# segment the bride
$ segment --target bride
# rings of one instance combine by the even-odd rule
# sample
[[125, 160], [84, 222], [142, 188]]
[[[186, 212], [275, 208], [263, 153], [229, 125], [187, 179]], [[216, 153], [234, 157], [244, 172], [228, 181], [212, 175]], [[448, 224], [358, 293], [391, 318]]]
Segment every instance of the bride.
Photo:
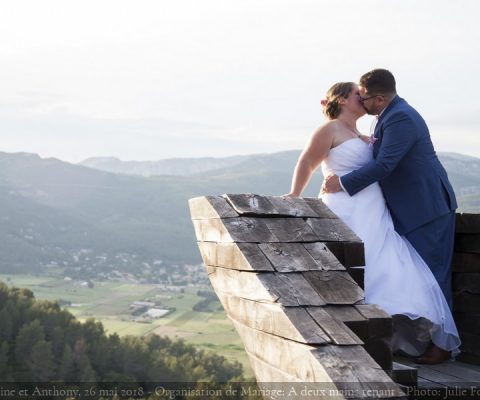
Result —
[[[365, 301], [370, 304], [376, 304], [393, 316], [394, 328], [392, 347], [395, 352], [412, 356], [418, 356], [434, 349], [445, 355], [442, 359], [434, 360], [424, 356], [415, 360], [420, 363], [437, 363], [459, 353], [460, 339], [450, 309], [440, 288], [430, 269], [409, 242], [395, 231], [391, 216], [378, 183], [374, 183], [352, 196], [343, 191], [335, 193], [321, 193], [321, 200], [361, 238], [365, 247]], [[322, 103], [328, 121], [315, 132], [299, 158], [293, 175], [291, 191], [287, 196], [299, 197], [315, 169], [320, 165], [325, 177], [334, 174], [341, 176], [361, 167], [372, 159], [372, 145], [369, 137], [360, 134], [356, 126], [356, 121], [366, 113], [361, 103], [358, 86], [351, 82], [341, 82], [331, 87]]]

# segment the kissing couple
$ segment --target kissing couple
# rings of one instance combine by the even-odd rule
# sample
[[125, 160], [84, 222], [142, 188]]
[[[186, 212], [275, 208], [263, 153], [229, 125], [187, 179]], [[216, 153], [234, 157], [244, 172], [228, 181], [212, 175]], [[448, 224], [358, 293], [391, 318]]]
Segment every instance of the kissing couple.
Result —
[[[394, 332], [392, 339], [392, 350], [396, 353], [415, 357], [416, 363], [435, 364], [448, 360], [459, 353], [460, 340], [452, 315], [451, 266], [454, 238], [456, 198], [446, 172], [436, 155], [426, 123], [419, 113], [396, 93], [396, 82], [392, 73], [384, 69], [374, 69], [361, 77], [358, 85], [352, 82], [335, 83], [321, 102], [327, 121], [315, 131], [300, 156], [293, 175], [291, 190], [286, 196], [299, 197], [315, 169], [320, 165], [325, 178], [320, 195], [324, 203], [363, 240], [365, 248], [365, 302], [375, 304], [393, 316]], [[363, 135], [357, 130], [356, 121], [367, 113], [377, 117], [373, 135]]]

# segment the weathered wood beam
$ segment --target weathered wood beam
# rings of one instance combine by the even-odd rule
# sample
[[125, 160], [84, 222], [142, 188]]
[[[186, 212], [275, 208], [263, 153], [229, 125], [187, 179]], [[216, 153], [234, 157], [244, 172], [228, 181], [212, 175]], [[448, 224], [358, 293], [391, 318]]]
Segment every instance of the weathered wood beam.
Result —
[[456, 213], [456, 224], [455, 229], [457, 233], [476, 234], [480, 234], [480, 214], [462, 213]]
[[252, 271], [275, 271], [269, 260], [265, 256], [260, 249], [258, 244], [252, 243], [226, 243], [204, 242], [199, 242], [198, 245], [205, 265], [241, 270]]

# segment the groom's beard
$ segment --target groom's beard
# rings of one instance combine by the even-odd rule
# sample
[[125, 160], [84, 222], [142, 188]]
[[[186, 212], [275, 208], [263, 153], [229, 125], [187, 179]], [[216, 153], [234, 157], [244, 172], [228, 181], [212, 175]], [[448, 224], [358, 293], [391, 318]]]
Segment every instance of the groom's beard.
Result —
[[375, 113], [363, 106], [364, 111], [365, 110], [368, 115], [378, 115]]

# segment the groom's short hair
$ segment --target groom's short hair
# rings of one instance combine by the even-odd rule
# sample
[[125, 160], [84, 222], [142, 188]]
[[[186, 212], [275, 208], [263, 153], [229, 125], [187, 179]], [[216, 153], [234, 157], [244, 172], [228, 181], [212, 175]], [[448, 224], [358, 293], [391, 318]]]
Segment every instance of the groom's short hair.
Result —
[[396, 84], [395, 79], [392, 73], [385, 69], [373, 69], [363, 75], [360, 79], [359, 85], [364, 87], [369, 93], [383, 94], [388, 95], [392, 95], [396, 94]]

